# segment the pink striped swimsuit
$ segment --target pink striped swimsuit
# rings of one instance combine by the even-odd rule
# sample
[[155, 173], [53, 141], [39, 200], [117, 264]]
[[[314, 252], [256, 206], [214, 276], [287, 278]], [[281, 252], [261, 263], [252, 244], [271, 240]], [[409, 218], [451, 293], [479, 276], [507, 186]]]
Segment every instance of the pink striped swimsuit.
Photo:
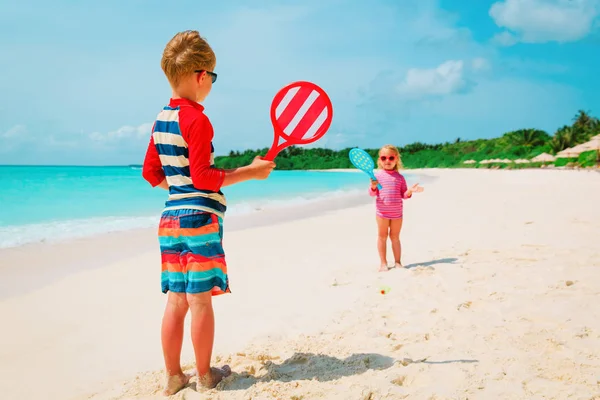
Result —
[[403, 217], [403, 200], [412, 197], [406, 195], [408, 190], [405, 178], [398, 171], [377, 170], [375, 175], [382, 188], [380, 191], [376, 187], [374, 191], [369, 188], [369, 194], [376, 198], [376, 216], [387, 219], [398, 219]]

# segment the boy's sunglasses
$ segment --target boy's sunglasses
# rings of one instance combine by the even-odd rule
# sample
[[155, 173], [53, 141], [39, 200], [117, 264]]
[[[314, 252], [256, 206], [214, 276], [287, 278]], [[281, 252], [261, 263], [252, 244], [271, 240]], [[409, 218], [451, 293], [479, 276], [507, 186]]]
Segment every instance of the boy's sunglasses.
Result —
[[217, 74], [211, 71], [203, 70], [196, 70], [193, 72], [197, 73], [199, 73], [206, 72], [210, 77], [211, 75], [212, 83], [214, 83], [217, 79]]
[[385, 161], [389, 159], [389, 161], [393, 161], [395, 160], [395, 156], [388, 156], [390, 157], [384, 156], [380, 156], [381, 161]]

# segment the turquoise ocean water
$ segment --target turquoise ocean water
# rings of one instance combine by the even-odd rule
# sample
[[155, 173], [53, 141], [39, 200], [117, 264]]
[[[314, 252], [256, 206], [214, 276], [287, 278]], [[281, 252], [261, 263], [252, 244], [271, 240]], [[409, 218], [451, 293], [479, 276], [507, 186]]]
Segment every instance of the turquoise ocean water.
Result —
[[[158, 188], [151, 188], [141, 176], [141, 168], [132, 167], [23, 166], [0, 166], [0, 248], [11, 247], [33, 242], [52, 241], [136, 228], [155, 227], [168, 192]], [[259, 208], [294, 206], [301, 203], [313, 201], [328, 196], [334, 198], [345, 193], [362, 191], [369, 185], [368, 177], [361, 173], [294, 171], [274, 171], [268, 180], [260, 181], [249, 181], [223, 188], [228, 204], [227, 215], [231, 215], [252, 212]]]

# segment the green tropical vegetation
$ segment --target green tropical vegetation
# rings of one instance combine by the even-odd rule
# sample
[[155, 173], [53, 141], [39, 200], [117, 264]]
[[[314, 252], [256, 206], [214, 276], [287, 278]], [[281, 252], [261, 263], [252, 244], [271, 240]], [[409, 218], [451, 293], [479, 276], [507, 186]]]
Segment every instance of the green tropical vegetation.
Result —
[[[513, 163], [493, 162], [481, 165], [478, 161], [494, 159], [511, 160], [530, 159], [542, 153], [555, 154], [563, 150], [588, 141], [594, 136], [600, 134], [600, 120], [588, 112], [581, 110], [574, 117], [571, 125], [562, 126], [551, 135], [542, 130], [531, 128], [508, 132], [497, 138], [469, 140], [464, 141], [459, 138], [452, 142], [436, 144], [427, 144], [418, 142], [398, 147], [401, 153], [402, 161], [405, 168], [454, 168], [458, 167], [479, 168], [528, 168], [538, 166], [542, 163]], [[338, 150], [320, 148], [288, 147], [277, 156], [277, 169], [286, 170], [353, 168], [348, 157], [349, 148]], [[234, 168], [249, 164], [255, 156], [266, 154], [268, 148], [253, 150], [231, 151], [228, 156], [220, 156], [215, 159], [216, 166], [220, 168]], [[599, 162], [597, 151], [582, 152], [577, 158], [558, 158], [553, 164], [560, 166], [570, 164], [584, 167], [593, 166]], [[376, 159], [379, 149], [364, 149]], [[468, 160], [475, 160], [476, 163], [464, 164]]]

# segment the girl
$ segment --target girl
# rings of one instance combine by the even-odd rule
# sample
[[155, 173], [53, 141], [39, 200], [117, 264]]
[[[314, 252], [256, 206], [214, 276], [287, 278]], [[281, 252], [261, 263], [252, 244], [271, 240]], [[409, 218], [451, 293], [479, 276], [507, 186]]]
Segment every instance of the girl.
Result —
[[[390, 238], [395, 262], [394, 267], [403, 267], [401, 263], [401, 246], [399, 237], [403, 219], [403, 200], [411, 197], [413, 193], [422, 192], [423, 188], [418, 183], [408, 188], [405, 178], [398, 172], [402, 165], [398, 149], [392, 145], [385, 145], [380, 149], [377, 163], [380, 169], [374, 173], [378, 180], [371, 180], [370, 195], [376, 198], [376, 218], [378, 229], [378, 239], [377, 246], [381, 263], [379, 271], [388, 271], [386, 252], [387, 238]], [[377, 188], [378, 183], [381, 183], [382, 189]]]

